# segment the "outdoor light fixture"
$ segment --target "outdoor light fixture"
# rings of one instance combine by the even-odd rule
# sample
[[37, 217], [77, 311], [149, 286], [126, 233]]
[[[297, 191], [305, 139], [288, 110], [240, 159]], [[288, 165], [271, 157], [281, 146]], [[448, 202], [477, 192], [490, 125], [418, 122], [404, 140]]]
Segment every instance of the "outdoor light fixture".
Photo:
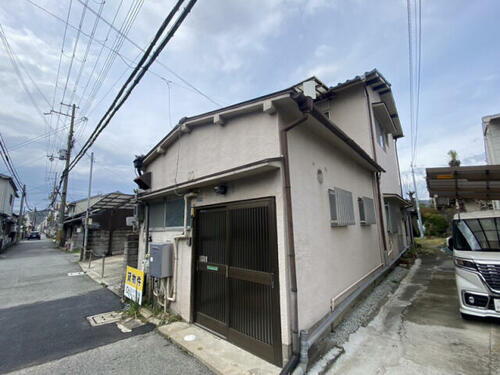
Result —
[[225, 195], [227, 192], [227, 185], [225, 184], [221, 184], [214, 187], [214, 190], [216, 194]]

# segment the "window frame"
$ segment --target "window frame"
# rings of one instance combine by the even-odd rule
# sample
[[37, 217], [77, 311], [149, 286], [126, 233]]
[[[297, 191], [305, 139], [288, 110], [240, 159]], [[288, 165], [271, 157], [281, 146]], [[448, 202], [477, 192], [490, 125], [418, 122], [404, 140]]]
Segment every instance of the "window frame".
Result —
[[354, 208], [353, 197], [352, 192], [338, 187], [334, 187], [333, 189], [328, 189], [329, 198], [330, 218], [330, 227], [346, 227], [350, 225], [355, 225], [356, 222], [354, 212]]
[[376, 220], [374, 200], [369, 197], [361, 196], [363, 197], [358, 197], [358, 206], [360, 218], [360, 225], [367, 226], [371, 225], [376, 224]]
[[[184, 222], [186, 214], [186, 210], [184, 197], [170, 196], [161, 199], [161, 201], [155, 201], [154, 204], [162, 206], [162, 211], [161, 215], [162, 219], [162, 226], [154, 225], [156, 226], [151, 225], [151, 210], [152, 202], [149, 203], [148, 210], [148, 219], [149, 223], [150, 231], [175, 231], [182, 230], [184, 226]], [[168, 216], [167, 212], [168, 202], [172, 202], [175, 201], [182, 201], [182, 217], [181, 222], [177, 225], [168, 225]], [[189, 219], [187, 223], [187, 228], [192, 227]]]
[[375, 124], [375, 131], [376, 141], [379, 146], [385, 151], [387, 150], [388, 144], [388, 134], [380, 123], [375, 116], [374, 120]]

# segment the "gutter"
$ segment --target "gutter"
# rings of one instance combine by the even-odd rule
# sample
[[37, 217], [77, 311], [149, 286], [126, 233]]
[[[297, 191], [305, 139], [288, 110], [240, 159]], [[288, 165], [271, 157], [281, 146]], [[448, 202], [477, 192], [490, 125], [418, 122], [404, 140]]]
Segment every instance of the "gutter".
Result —
[[345, 143], [362, 158], [372, 166], [373, 168], [379, 172], [385, 172], [385, 170], [378, 164], [376, 160], [372, 159], [358, 144], [343, 131], [330, 120], [314, 107], [310, 112], [313, 117], [326, 127], [339, 138]]
[[283, 159], [284, 196], [284, 202], [286, 210], [287, 239], [288, 245], [288, 260], [287, 264], [290, 278], [290, 289], [289, 293], [291, 302], [291, 319], [292, 355], [288, 362], [283, 368], [280, 374], [290, 374], [297, 365], [299, 358], [300, 345], [298, 327], [298, 310], [296, 266], [294, 236], [290, 176], [287, 132], [306, 121], [310, 115], [304, 114], [300, 118], [288, 124], [280, 125], [279, 135], [280, 149]]
[[300, 361], [297, 368], [293, 373], [296, 374], [305, 374], [306, 372], [309, 360], [308, 352], [312, 345], [316, 343], [319, 339], [323, 337], [324, 333], [331, 329], [331, 327], [351, 306], [371, 285], [386, 275], [386, 274], [399, 260], [409, 249], [409, 247], [399, 254], [399, 256], [388, 265], [370, 277], [358, 287], [358, 289], [336, 306], [334, 310], [330, 312], [311, 330], [301, 330], [301, 342]]

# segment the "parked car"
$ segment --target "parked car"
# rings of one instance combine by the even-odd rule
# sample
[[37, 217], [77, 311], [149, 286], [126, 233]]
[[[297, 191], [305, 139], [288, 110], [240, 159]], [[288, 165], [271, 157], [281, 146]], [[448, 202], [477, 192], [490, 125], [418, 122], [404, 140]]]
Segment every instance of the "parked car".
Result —
[[466, 319], [471, 315], [482, 317], [495, 317], [500, 318], [500, 211], [496, 210], [462, 213], [455, 215], [453, 222], [453, 236], [448, 239], [448, 247], [454, 252], [455, 274], [462, 317]]
[[30, 233], [27, 238], [29, 240], [34, 239], [36, 239], [40, 240], [41, 238], [40, 232], [34, 231], [30, 232]]

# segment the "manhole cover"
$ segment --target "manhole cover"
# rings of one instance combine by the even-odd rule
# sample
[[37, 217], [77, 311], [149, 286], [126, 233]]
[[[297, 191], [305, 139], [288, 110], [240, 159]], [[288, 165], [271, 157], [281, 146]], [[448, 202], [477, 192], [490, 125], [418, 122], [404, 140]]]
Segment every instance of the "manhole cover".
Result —
[[67, 275], [71, 277], [74, 276], [78, 276], [83, 275], [86, 273], [82, 271], [79, 272], [71, 272], [67, 274]]
[[104, 313], [92, 316], [90, 316], [86, 318], [92, 326], [98, 326], [118, 322], [121, 318], [121, 312], [118, 312], [114, 311], [112, 312]]

